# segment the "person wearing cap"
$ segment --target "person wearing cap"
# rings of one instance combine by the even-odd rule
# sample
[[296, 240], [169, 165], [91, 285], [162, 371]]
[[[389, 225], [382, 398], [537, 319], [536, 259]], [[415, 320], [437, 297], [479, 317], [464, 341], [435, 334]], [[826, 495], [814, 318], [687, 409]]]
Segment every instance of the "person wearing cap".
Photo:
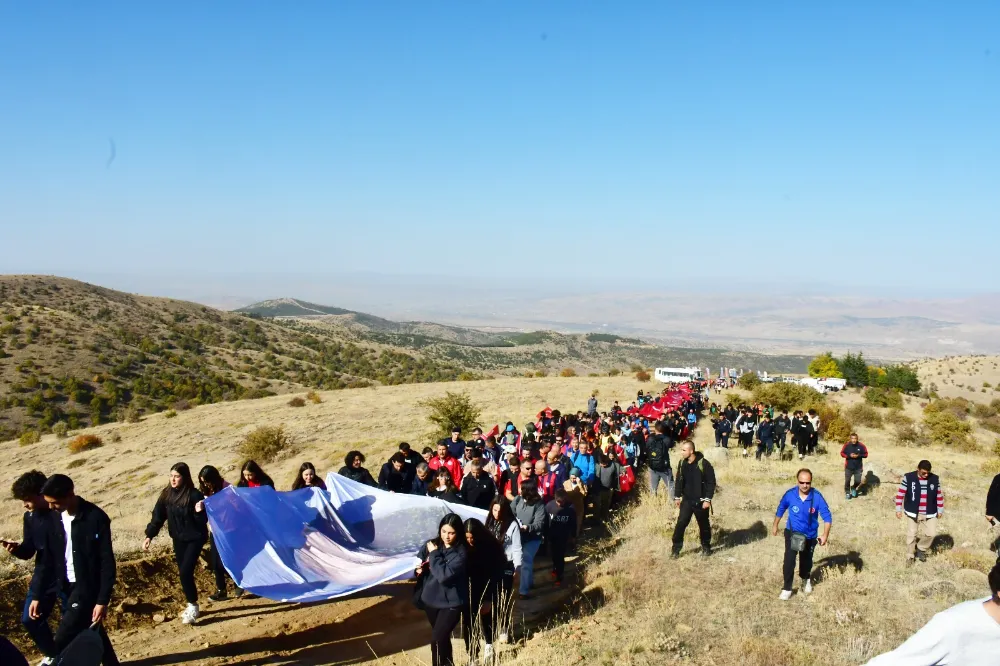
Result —
[[927, 460], [920, 460], [916, 471], [905, 474], [896, 493], [895, 502], [897, 519], [902, 519], [905, 513], [907, 520], [907, 562], [911, 563], [915, 559], [923, 562], [937, 532], [937, 519], [943, 515], [944, 499], [938, 476], [931, 473], [931, 463]]
[[462, 457], [465, 447], [465, 442], [461, 438], [461, 428], [457, 426], [452, 428], [450, 438], [444, 438], [439, 442], [446, 445], [451, 456], [457, 459]]

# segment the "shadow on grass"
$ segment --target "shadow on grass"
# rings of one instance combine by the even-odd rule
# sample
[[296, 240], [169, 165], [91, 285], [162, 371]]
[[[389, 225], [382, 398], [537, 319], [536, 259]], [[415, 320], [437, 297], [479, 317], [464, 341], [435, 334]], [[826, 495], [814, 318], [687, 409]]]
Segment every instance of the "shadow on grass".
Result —
[[743, 545], [766, 539], [768, 534], [767, 528], [763, 522], [758, 520], [749, 527], [740, 529], [732, 530], [721, 528], [716, 531], [716, 543], [715, 548], [732, 548]]
[[881, 484], [881, 479], [871, 471], [867, 471], [863, 479], [862, 486], [862, 494], [868, 494], [878, 488]]
[[930, 549], [932, 553], [938, 553], [950, 550], [954, 548], [955, 544], [954, 538], [946, 533], [944, 534], [940, 534], [934, 537]]
[[821, 582], [827, 573], [832, 569], [836, 569], [843, 573], [852, 567], [857, 574], [863, 570], [864, 564], [859, 552], [855, 551], [851, 551], [845, 554], [833, 555], [822, 559], [815, 563], [813, 570], [812, 578], [813, 582], [817, 583]]

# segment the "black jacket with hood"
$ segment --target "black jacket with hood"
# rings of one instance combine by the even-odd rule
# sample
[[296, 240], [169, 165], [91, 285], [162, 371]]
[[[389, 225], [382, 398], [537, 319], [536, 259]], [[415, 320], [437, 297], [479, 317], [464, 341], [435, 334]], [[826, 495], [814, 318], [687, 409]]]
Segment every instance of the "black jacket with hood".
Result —
[[701, 452], [695, 452], [695, 460], [692, 464], [687, 459], [683, 459], [679, 462], [675, 477], [675, 497], [694, 502], [711, 501], [714, 495], [716, 484], [716, 480], [713, 467]]
[[204, 510], [200, 512], [195, 511], [195, 504], [204, 499], [202, 493], [193, 488], [189, 491], [186, 503], [176, 504], [170, 500], [171, 493], [161, 494], [154, 507], [151, 520], [145, 531], [145, 537], [152, 539], [156, 537], [165, 522], [167, 523], [169, 536], [176, 541], [195, 541], [206, 542], [208, 538], [208, 527], [207, 514]]

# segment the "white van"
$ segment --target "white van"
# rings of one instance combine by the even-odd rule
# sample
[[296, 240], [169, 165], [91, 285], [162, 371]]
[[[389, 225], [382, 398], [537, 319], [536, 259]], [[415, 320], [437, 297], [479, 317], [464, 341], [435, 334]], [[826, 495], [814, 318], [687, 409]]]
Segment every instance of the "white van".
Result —
[[659, 381], [666, 383], [682, 383], [702, 380], [704, 376], [701, 369], [692, 367], [687, 368], [656, 368], [654, 372], [654, 378]]

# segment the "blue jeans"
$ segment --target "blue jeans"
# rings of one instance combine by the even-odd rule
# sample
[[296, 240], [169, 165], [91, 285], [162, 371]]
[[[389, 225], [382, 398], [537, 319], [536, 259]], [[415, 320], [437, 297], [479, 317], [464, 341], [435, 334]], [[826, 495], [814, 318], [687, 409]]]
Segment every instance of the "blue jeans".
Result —
[[537, 538], [522, 543], [522, 558], [519, 591], [520, 595], [527, 595], [530, 591], [533, 585], [534, 579], [534, 561], [541, 544], [541, 539]]
[[52, 633], [48, 624], [48, 620], [58, 598], [61, 608], [65, 608], [66, 596], [62, 593], [52, 593], [42, 596], [39, 600], [39, 609], [40, 617], [32, 620], [29, 615], [29, 608], [34, 598], [29, 590], [24, 604], [21, 621], [26, 630], [40, 651], [47, 657], [54, 657], [58, 656]]

